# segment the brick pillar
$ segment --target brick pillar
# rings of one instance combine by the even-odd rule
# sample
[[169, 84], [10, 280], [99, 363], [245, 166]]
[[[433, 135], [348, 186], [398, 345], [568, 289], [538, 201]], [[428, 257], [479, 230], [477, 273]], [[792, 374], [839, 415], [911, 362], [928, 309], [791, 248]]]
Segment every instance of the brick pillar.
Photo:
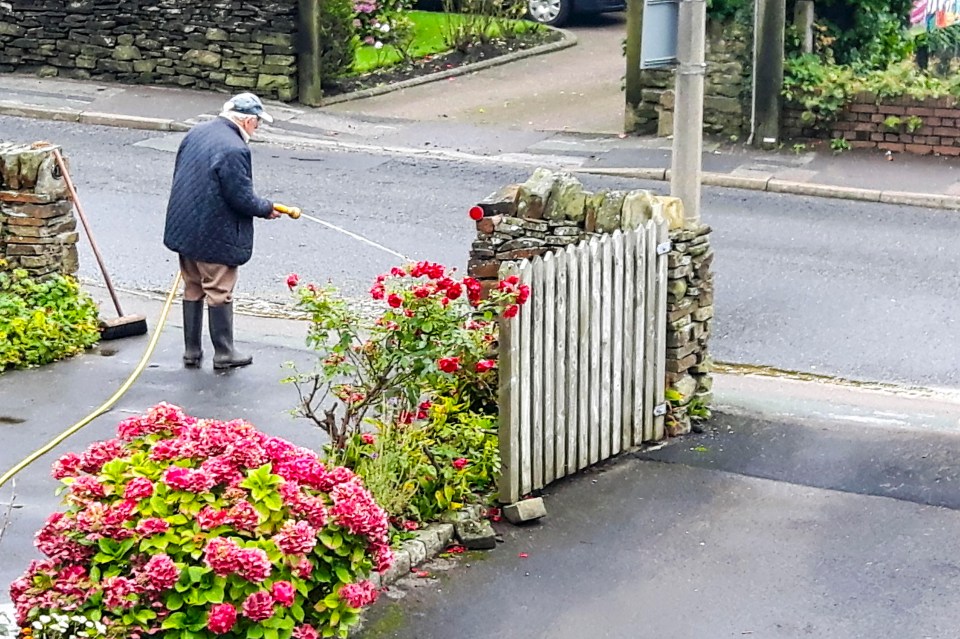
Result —
[[78, 269], [76, 220], [73, 213], [73, 206], [67, 195], [64, 182], [58, 175], [52, 151], [58, 147], [0, 143], [0, 259], [6, 263], [6, 269], [23, 268], [36, 278], [56, 273], [73, 275]]

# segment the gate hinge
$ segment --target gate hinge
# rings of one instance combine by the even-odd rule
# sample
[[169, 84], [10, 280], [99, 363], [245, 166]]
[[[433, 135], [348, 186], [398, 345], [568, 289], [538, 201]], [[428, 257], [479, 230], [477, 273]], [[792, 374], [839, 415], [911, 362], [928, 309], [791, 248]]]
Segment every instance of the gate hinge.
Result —
[[669, 253], [672, 247], [672, 243], [669, 240], [662, 243], [658, 244], [656, 248], [656, 252], [658, 256], [663, 255]]
[[667, 412], [667, 405], [665, 402], [654, 407], [653, 414], [656, 418], [657, 417], [665, 416]]

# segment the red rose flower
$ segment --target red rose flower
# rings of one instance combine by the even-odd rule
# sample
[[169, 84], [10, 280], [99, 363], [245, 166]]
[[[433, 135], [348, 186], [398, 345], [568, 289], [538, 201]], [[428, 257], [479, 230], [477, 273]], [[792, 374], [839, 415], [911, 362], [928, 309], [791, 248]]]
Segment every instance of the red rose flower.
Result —
[[460, 362], [458, 357], [446, 357], [438, 359], [438, 366], [442, 372], [453, 373], [460, 369]]
[[459, 283], [454, 282], [446, 288], [446, 297], [452, 300], [458, 299], [461, 296], [463, 288]]
[[288, 275], [286, 280], [287, 286], [291, 289], [295, 287], [299, 284], [299, 275], [295, 274]]
[[529, 286], [525, 285], [520, 285], [517, 296], [517, 303], [523, 305], [528, 299], [530, 294], [530, 290]]
[[511, 304], [504, 309], [503, 316], [508, 319], [510, 319], [514, 317], [518, 314], [519, 310], [519, 306], [515, 304]]
[[402, 306], [403, 300], [398, 294], [393, 293], [388, 296], [387, 301], [389, 305], [394, 308], [398, 308]]
[[496, 361], [494, 360], [486, 359], [478, 361], [475, 367], [476, 372], [481, 373], [486, 372], [496, 367]]
[[468, 465], [468, 460], [464, 458], [458, 458], [453, 461], [452, 464], [453, 467], [458, 470], [462, 470], [464, 468]]

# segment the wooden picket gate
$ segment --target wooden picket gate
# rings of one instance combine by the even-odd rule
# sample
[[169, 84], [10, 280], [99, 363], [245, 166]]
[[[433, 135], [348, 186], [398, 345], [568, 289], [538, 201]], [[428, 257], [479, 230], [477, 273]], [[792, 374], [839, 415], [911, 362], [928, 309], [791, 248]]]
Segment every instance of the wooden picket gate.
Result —
[[502, 464], [498, 499], [508, 504], [552, 482], [647, 441], [663, 438], [664, 421], [667, 253], [669, 249], [668, 224], [658, 216], [636, 230], [600, 236], [508, 268], [503, 272], [516, 274], [531, 287], [530, 300], [515, 318], [500, 323], [500, 445]]

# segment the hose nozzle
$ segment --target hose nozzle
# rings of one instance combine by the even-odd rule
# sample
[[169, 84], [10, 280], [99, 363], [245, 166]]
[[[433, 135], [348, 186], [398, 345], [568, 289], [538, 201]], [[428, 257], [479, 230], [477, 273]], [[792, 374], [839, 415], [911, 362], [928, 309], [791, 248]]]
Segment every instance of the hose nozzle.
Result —
[[301, 209], [297, 207], [293, 207], [280, 204], [274, 204], [274, 210], [280, 213], [288, 216], [292, 219], [299, 219], [301, 215]]

